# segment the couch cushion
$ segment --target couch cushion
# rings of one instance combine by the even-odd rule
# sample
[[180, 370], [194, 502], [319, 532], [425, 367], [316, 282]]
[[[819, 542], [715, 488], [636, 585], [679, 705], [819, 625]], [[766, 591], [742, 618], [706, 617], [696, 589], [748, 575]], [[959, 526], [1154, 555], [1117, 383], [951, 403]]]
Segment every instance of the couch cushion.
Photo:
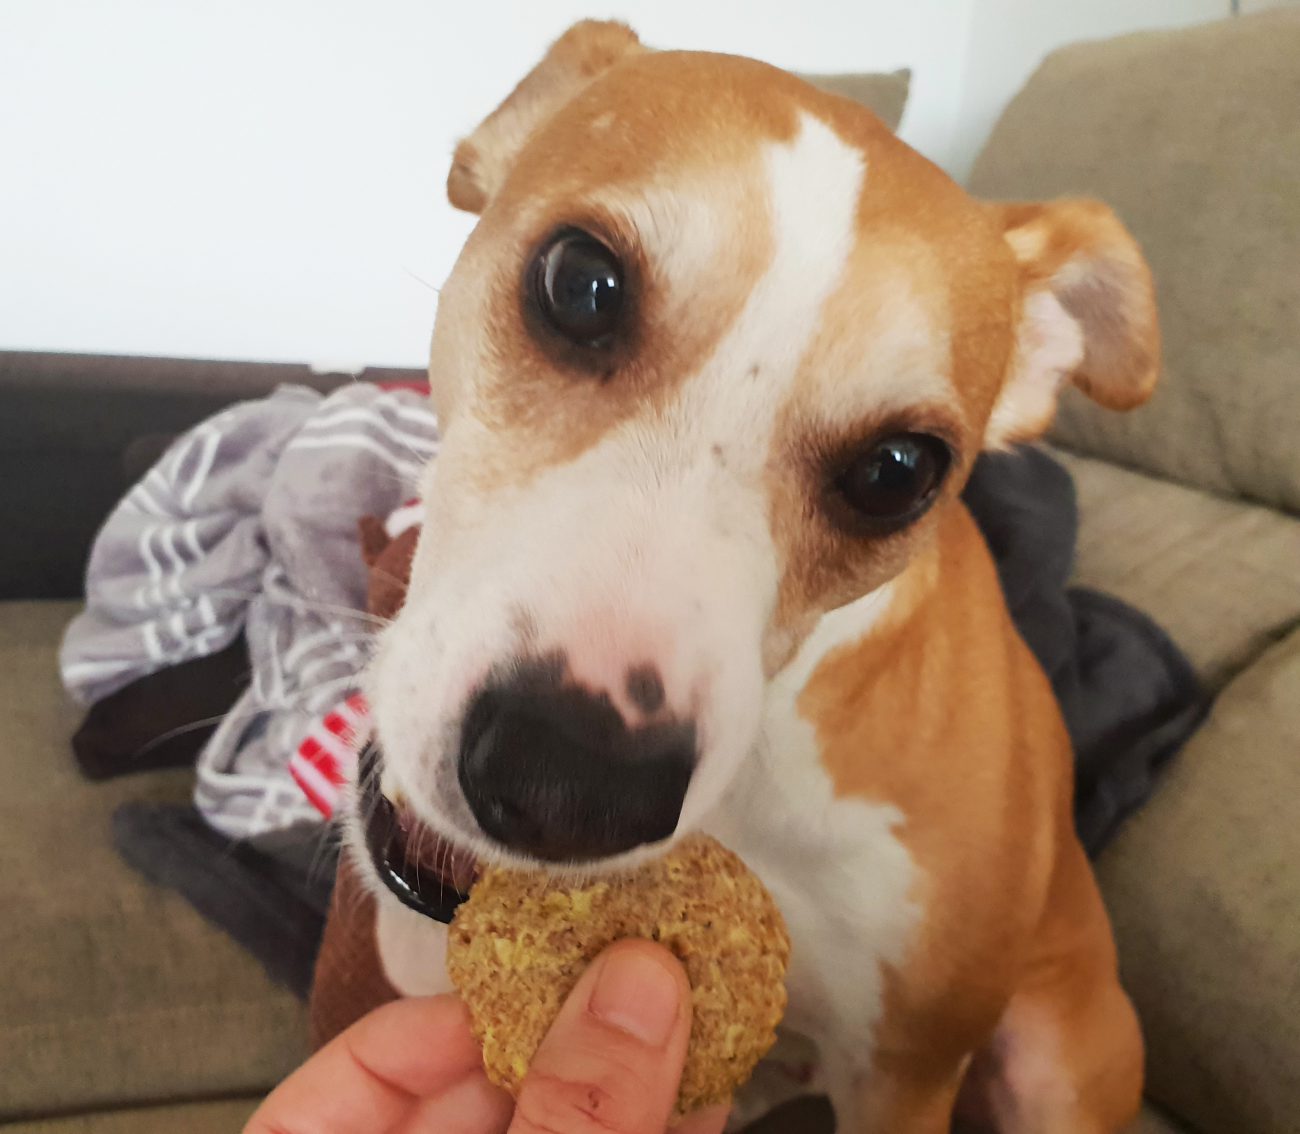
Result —
[[1294, 1131], [1300, 1110], [1300, 777], [1300, 636], [1298, 632], [1273, 648], [1223, 690], [1209, 720], [1169, 770], [1166, 781], [1142, 814], [1131, 820], [1099, 862], [1099, 874], [1118, 936], [1124, 980], [1137, 1005], [1149, 1044], [1148, 1090], [1198, 1129], [1274, 1134]]
[[[75, 1117], [24, 1122], [4, 1126], [5, 1134], [177, 1134], [234, 1134], [251, 1115], [258, 1100], [231, 1100], [182, 1106], [168, 1106], [95, 1113]], [[1126, 1134], [1181, 1134], [1185, 1129], [1148, 1106]], [[808, 1124], [802, 1124], [796, 1116], [791, 1124], [773, 1129], [769, 1134], [832, 1134], [829, 1123], [814, 1119]], [[802, 1109], [821, 1117], [822, 1107], [810, 1106]]]
[[304, 1055], [305, 1022], [301, 1007], [288, 993], [273, 986], [250, 957], [203, 921], [179, 896], [150, 886], [125, 866], [111, 848], [110, 816], [117, 804], [127, 799], [182, 800], [190, 794], [189, 772], [149, 773], [92, 785], [77, 775], [67, 742], [77, 716], [59, 689], [54, 655], [61, 631], [76, 607], [66, 603], [0, 603], [0, 719], [5, 721], [0, 767], [0, 944], [0, 1120], [115, 1105], [255, 1093], [274, 1083]]
[[1186, 653], [1209, 686], [1215, 689], [1300, 621], [1300, 521], [1268, 508], [1230, 500], [1060, 450], [1053, 451], [1075, 477], [1081, 514], [1075, 581], [1116, 595], [1151, 615]]
[[153, 1106], [112, 1111], [96, 1112], [66, 1117], [25, 1121], [3, 1125], [4, 1134], [183, 1134], [233, 1134], [240, 1130], [255, 1109], [259, 1100], [255, 1098], [216, 1101], [190, 1104]]
[[911, 74], [910, 70], [905, 69], [889, 73], [806, 74], [799, 76], [826, 92], [851, 99], [873, 111], [892, 130], [897, 131], [904, 112], [909, 91]]
[[1167, 364], [1161, 385], [1150, 405], [1125, 416], [1107, 413], [1072, 391], [1064, 399], [1054, 436], [1073, 448], [1223, 493], [1240, 494], [1300, 512], [1300, 387], [1296, 363], [1300, 353], [1300, 132], [1300, 10], [1288, 9], [1187, 29], [1071, 46], [1051, 55], [1014, 100], [995, 129], [971, 177], [972, 191], [990, 197], [1030, 198], [1089, 193], [1111, 203], [1141, 242], [1156, 274]]

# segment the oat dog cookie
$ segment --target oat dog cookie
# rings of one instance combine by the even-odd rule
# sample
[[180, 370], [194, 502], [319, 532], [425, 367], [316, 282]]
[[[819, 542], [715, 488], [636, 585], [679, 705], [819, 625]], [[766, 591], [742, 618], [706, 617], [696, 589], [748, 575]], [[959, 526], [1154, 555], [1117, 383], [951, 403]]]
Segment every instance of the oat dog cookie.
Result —
[[693, 1024], [677, 1104], [679, 1114], [728, 1100], [772, 1044], [787, 1000], [783, 980], [791, 949], [784, 923], [770, 895], [737, 856], [706, 836], [692, 836], [662, 858], [629, 875], [603, 877], [569, 889], [542, 873], [490, 868], [480, 876], [450, 927], [447, 972], [469, 1009], [489, 1078], [515, 1093], [538, 1046], [585, 967], [612, 941], [630, 937], [658, 940], [683, 962], [692, 988]]

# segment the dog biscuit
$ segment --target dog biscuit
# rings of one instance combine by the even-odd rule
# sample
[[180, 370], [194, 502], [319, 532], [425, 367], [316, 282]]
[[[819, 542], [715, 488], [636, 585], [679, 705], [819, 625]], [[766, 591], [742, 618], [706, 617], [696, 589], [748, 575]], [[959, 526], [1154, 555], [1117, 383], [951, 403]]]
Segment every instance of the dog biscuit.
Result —
[[450, 977], [468, 1007], [489, 1078], [516, 1094], [533, 1056], [583, 970], [608, 944], [623, 938], [644, 938], [662, 943], [684, 964], [692, 990], [693, 1023], [677, 1104], [677, 1115], [729, 1100], [771, 1046], [786, 1003], [784, 977], [791, 949], [784, 922], [771, 896], [737, 856], [709, 837], [691, 836], [661, 858], [628, 875], [601, 876], [570, 887], [543, 873], [491, 868], [483, 872], [450, 927], [447, 964]]

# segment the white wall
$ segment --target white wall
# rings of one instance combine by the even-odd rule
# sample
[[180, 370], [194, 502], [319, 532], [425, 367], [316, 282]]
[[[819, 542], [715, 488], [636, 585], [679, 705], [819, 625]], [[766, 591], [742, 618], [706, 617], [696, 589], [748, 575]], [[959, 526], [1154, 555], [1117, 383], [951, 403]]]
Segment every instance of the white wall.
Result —
[[585, 0], [115, 0], [0, 0], [0, 347], [315, 362], [328, 365], [422, 365], [436, 296], [472, 221], [447, 206], [442, 188], [451, 146], [497, 102], [567, 24], [590, 14], [625, 17], [651, 45], [728, 50], [799, 70], [914, 69], [913, 90], [901, 134], [957, 176], [963, 176], [1000, 109], [1050, 48], [1075, 39], [1203, 20], [1227, 13], [1230, 0], [612, 0], [603, 11]]
[[1143, 29], [1181, 26], [1229, 16], [1232, 0], [975, 0], [961, 102], [960, 126], [946, 155], [946, 168], [960, 179], [966, 176], [985, 138], [1008, 102], [1048, 52], [1062, 45], [1085, 39], [1101, 39]]
[[[451, 146], [486, 114], [569, 23], [594, 12], [590, 0], [479, 0], [222, 0], [0, 0], [0, 347], [422, 366], [435, 300], [428, 286], [444, 279], [471, 221], [447, 206], [442, 189]], [[913, 67], [916, 73], [906, 135], [940, 159], [951, 141], [971, 0], [799, 0], [616, 0], [601, 14], [626, 17], [651, 45], [730, 50], [794, 68], [829, 71]]]

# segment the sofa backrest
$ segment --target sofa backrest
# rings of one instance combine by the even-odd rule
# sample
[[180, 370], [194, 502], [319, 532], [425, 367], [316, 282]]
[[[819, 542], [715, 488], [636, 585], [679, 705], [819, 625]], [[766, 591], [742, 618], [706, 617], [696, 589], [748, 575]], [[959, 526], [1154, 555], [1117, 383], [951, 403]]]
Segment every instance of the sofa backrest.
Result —
[[[326, 392], [354, 379], [354, 375], [320, 373], [296, 365], [0, 351], [0, 563], [0, 600], [80, 597], [93, 536], [109, 513], [176, 435], [236, 401], [265, 396], [283, 382], [304, 385]], [[423, 380], [423, 372], [370, 369], [361, 376], [370, 381]]]
[[875, 113], [892, 131], [897, 132], [905, 109], [910, 88], [911, 72], [908, 68], [888, 73], [801, 74], [800, 77], [826, 92], [848, 98], [859, 103]]
[[1073, 449], [1218, 492], [1247, 496], [1300, 513], [1300, 9], [1285, 9], [1176, 31], [1148, 33], [1061, 49], [1046, 60], [1006, 110], [978, 161], [969, 186], [975, 194], [993, 198], [1039, 198], [1075, 194], [1095, 195], [1113, 206], [1141, 243], [1155, 273], [1165, 344], [1165, 372], [1151, 403], [1129, 414], [1108, 414], [1073, 392], [1064, 397], [1053, 438]]

